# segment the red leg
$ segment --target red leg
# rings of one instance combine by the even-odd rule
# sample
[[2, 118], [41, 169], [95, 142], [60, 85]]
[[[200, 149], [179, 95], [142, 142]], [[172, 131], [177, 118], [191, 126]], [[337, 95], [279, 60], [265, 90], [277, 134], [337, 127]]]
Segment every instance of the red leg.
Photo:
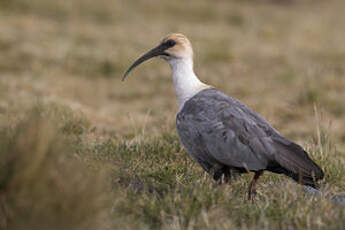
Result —
[[256, 193], [256, 191], [255, 186], [257, 181], [262, 174], [263, 174], [263, 170], [255, 172], [255, 174], [251, 182], [250, 182], [248, 194], [248, 200], [250, 200], [254, 201], [254, 197]]

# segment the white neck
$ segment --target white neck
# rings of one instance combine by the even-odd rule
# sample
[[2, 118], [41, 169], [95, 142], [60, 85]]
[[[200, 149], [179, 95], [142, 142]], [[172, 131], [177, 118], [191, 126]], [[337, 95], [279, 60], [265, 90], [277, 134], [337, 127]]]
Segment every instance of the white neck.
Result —
[[174, 87], [175, 93], [178, 101], [179, 107], [179, 111], [181, 111], [185, 102], [203, 89], [211, 87], [201, 82], [195, 74], [193, 68], [193, 60], [190, 58], [174, 58], [168, 61], [172, 71]]

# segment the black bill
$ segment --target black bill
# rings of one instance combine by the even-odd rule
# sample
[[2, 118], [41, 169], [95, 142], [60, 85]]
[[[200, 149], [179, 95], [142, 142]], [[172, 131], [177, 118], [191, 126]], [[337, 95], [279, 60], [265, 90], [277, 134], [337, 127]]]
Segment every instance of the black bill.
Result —
[[135, 67], [139, 65], [145, 61], [149, 59], [157, 56], [164, 55], [169, 56], [168, 54], [164, 52], [164, 51], [170, 47], [170, 46], [165, 43], [163, 43], [158, 46], [154, 48], [136, 60], [129, 68], [124, 75], [122, 79], [123, 82], [127, 76]]

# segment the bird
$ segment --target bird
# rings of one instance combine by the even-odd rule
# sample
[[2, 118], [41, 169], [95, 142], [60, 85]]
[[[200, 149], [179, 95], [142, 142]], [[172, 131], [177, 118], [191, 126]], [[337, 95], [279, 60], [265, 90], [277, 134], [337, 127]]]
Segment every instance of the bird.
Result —
[[256, 193], [256, 183], [265, 170], [277, 174], [284, 174], [300, 184], [317, 188], [319, 180], [324, 179], [324, 172], [309, 156], [307, 152], [299, 145], [284, 137], [260, 115], [235, 98], [231, 97], [215, 88], [200, 81], [194, 71], [193, 64], [193, 51], [191, 43], [185, 35], [178, 33], [171, 33], [164, 37], [158, 45], [137, 59], [128, 69], [123, 76], [123, 82], [130, 72], [140, 64], [152, 58], [157, 57], [161, 58], [168, 62], [172, 71], [174, 89], [178, 103], [178, 112], [176, 118], [176, 128], [180, 141], [190, 156], [216, 181], [221, 184], [229, 182], [234, 172], [241, 174], [253, 172], [254, 175], [249, 185], [247, 198], [253, 201]]

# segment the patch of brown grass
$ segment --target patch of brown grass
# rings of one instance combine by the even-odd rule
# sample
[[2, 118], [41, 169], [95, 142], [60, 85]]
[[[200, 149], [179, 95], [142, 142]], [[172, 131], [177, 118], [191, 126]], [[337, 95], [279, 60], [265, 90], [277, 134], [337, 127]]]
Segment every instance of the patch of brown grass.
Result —
[[108, 220], [109, 210], [107, 190], [105, 185], [107, 178], [102, 174], [90, 170], [75, 156], [72, 146], [61, 134], [54, 122], [36, 113], [34, 113], [14, 127], [1, 130], [0, 147], [0, 167], [1, 229], [104, 229]]

